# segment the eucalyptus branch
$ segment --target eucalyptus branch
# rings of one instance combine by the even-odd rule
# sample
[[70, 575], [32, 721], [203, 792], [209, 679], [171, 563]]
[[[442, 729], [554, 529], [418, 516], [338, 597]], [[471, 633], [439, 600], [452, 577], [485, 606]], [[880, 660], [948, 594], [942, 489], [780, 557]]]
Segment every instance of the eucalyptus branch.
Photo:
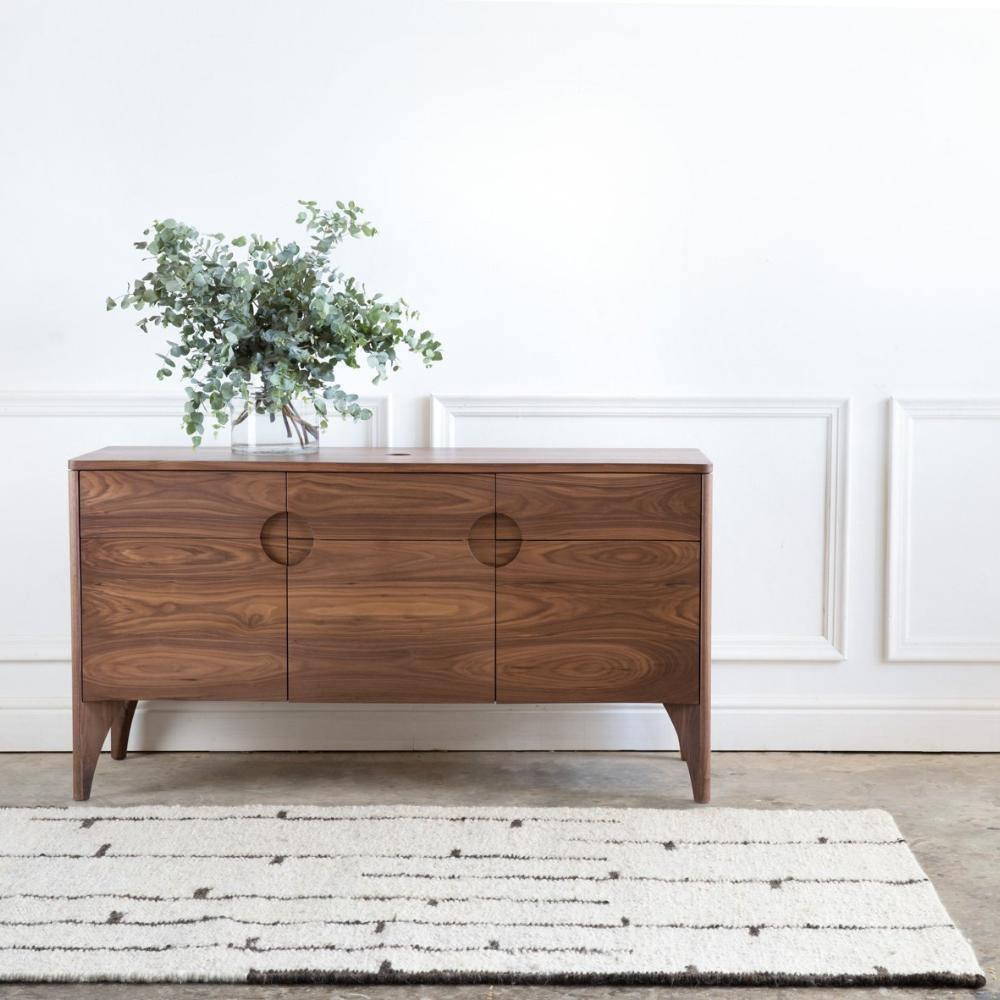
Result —
[[371, 411], [360, 406], [357, 395], [344, 391], [336, 381], [337, 366], [373, 369], [373, 383], [380, 383], [399, 367], [397, 348], [406, 347], [428, 366], [442, 359], [440, 344], [429, 331], [413, 328], [420, 315], [403, 300], [386, 300], [334, 266], [330, 253], [346, 238], [375, 237], [377, 229], [362, 219], [364, 209], [352, 202], [336, 202], [336, 210], [322, 210], [315, 201], [301, 201], [296, 222], [304, 226], [311, 247], [304, 251], [297, 242], [242, 235], [229, 240], [221, 233], [202, 235], [194, 228], [171, 219], [153, 222], [135, 248], [147, 251], [152, 264], [147, 274], [130, 282], [124, 295], [106, 300], [107, 309], [132, 308], [145, 314], [136, 324], [145, 332], [151, 324], [167, 332], [167, 352], [159, 354], [158, 379], [181, 375], [187, 396], [182, 424], [196, 447], [203, 439], [206, 416], [219, 428], [227, 422], [230, 402], [239, 398], [249, 404], [259, 389], [273, 418], [280, 414], [302, 443], [318, 435], [320, 429], [302, 419], [294, 405], [295, 399], [312, 401], [325, 429], [331, 412], [357, 420], [370, 419]]

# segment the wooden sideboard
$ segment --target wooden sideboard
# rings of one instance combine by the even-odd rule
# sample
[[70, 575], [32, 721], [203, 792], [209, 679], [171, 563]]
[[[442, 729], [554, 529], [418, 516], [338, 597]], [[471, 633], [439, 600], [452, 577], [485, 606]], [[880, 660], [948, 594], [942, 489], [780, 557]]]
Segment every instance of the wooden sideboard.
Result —
[[74, 799], [88, 799], [98, 756], [110, 730], [112, 758], [123, 759], [136, 703], [143, 699], [183, 699], [385, 703], [458, 703], [653, 702], [663, 704], [676, 729], [697, 802], [709, 799], [711, 464], [697, 450], [329, 449], [296, 458], [236, 456], [224, 449], [109, 448], [70, 460], [73, 671]]

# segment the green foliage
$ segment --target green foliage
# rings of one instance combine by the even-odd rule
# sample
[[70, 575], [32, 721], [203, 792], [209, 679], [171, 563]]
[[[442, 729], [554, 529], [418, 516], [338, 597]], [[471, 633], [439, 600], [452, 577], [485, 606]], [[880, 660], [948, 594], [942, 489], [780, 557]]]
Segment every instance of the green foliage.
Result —
[[404, 346], [421, 357], [427, 366], [441, 359], [440, 343], [427, 331], [418, 332], [410, 325], [420, 317], [404, 300], [388, 301], [334, 268], [330, 252], [347, 237], [373, 237], [377, 229], [361, 219], [364, 210], [352, 201], [325, 212], [313, 201], [303, 201], [296, 220], [309, 234], [310, 249], [255, 235], [227, 239], [220, 233], [203, 235], [191, 227], [171, 219], [155, 221], [135, 247], [152, 255], [154, 269], [132, 282], [124, 296], [106, 299], [107, 310], [132, 308], [148, 313], [136, 324], [145, 332], [151, 324], [162, 327], [172, 336], [156, 377], [163, 379], [179, 371], [188, 395], [182, 422], [196, 447], [203, 438], [206, 415], [213, 418], [217, 429], [227, 422], [230, 401], [239, 396], [248, 402], [262, 390], [266, 410], [275, 413], [287, 412], [296, 399], [311, 399], [325, 427], [332, 413], [362, 421], [372, 415], [334, 380], [337, 364], [360, 369], [362, 357], [378, 384], [398, 368], [397, 347]]

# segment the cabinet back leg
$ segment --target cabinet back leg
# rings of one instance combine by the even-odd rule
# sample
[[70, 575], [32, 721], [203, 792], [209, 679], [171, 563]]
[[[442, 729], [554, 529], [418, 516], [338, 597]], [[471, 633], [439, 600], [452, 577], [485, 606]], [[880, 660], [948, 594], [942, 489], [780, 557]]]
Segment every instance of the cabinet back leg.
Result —
[[93, 702], [75, 701], [73, 715], [73, 798], [78, 801], [89, 799], [94, 774], [104, 741], [126, 702], [100, 701]]
[[118, 703], [121, 707], [115, 714], [111, 728], [111, 757], [115, 760], [122, 760], [126, 758], [128, 741], [131, 727], [138, 701], [132, 700]]
[[684, 728], [686, 717], [683, 710], [688, 706], [672, 706], [668, 704], [663, 704], [666, 710], [677, 735], [679, 747], [679, 754], [682, 761], [686, 759], [686, 753]]

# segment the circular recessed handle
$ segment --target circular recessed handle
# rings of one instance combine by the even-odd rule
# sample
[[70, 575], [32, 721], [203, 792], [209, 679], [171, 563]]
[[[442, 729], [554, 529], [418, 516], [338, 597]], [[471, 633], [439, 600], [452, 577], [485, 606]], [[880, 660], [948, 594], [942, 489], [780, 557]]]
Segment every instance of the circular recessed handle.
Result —
[[482, 564], [497, 567], [507, 565], [518, 555], [521, 545], [521, 533], [516, 521], [504, 514], [487, 514], [477, 519], [471, 527], [467, 541], [472, 555]]
[[496, 545], [495, 566], [502, 567], [513, 561], [519, 553], [522, 542], [522, 534], [518, 523], [512, 518], [502, 513], [496, 513]]
[[308, 556], [314, 544], [314, 537], [311, 527], [305, 519], [287, 512], [281, 512], [273, 515], [264, 522], [260, 532], [260, 542], [265, 553], [273, 562], [287, 566], [296, 565]]

